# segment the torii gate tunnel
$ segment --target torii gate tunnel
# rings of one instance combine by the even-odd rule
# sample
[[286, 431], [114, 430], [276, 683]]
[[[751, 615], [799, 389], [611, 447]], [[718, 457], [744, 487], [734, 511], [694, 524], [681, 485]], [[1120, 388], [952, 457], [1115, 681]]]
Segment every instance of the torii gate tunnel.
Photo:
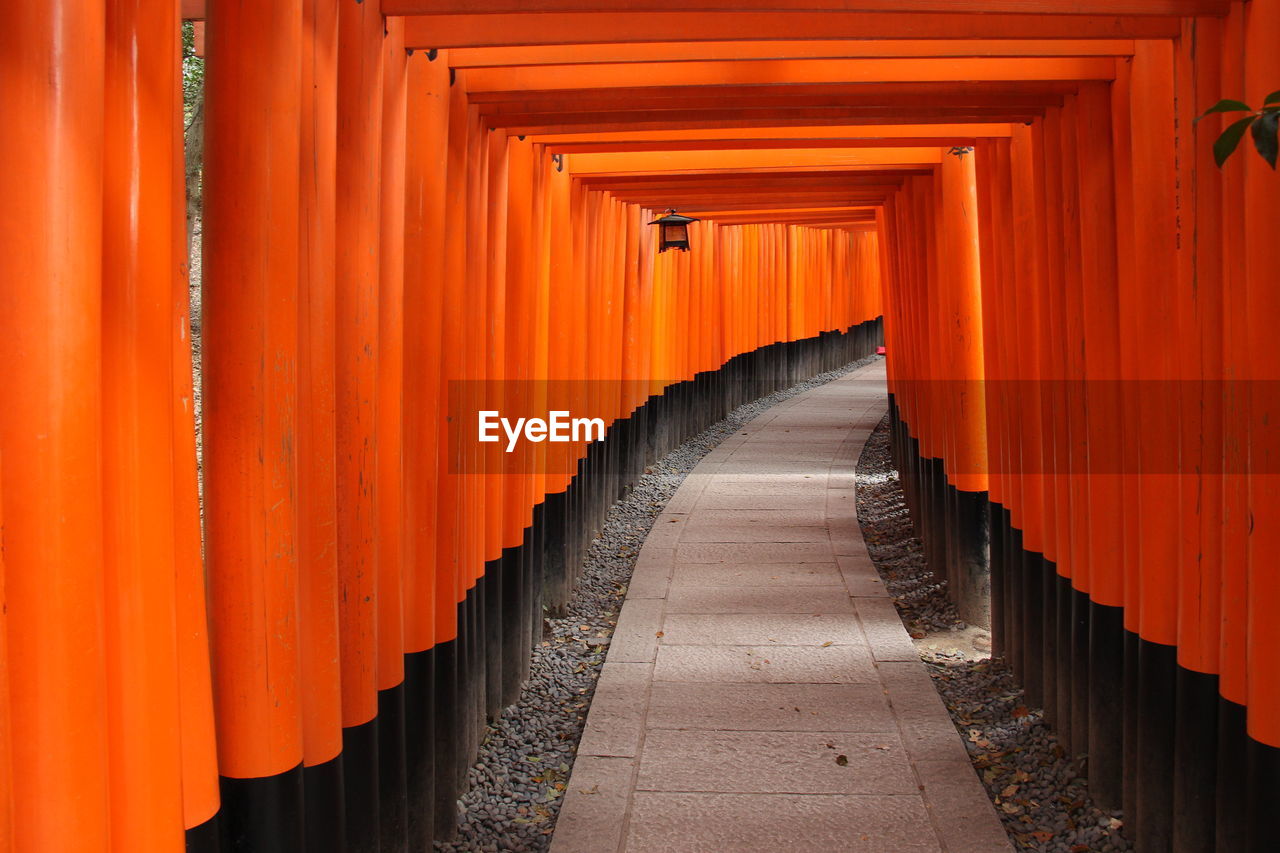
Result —
[[[1097, 803], [1120, 808], [1141, 851], [1275, 850], [1280, 770], [1280, 179], [1247, 140], [1220, 169], [1212, 143], [1237, 116], [1194, 118], [1223, 97], [1258, 106], [1280, 86], [1280, 0], [55, 0], [0, 2], [0, 851], [424, 851], [448, 829], [486, 721], [517, 696], [545, 611], [562, 609], [602, 513], [651, 461], [744, 402], [887, 346], [895, 450], [931, 566], [949, 579], [965, 618], [992, 627], [995, 643], [1072, 751], [1088, 754], [1088, 786]], [[208, 57], [199, 372], [193, 386], [179, 33], [182, 19], [198, 20]], [[467, 430], [477, 411], [567, 413], [608, 426], [603, 440], [480, 444]], [[658, 253], [652, 219], [670, 207], [690, 217], [690, 251]]]

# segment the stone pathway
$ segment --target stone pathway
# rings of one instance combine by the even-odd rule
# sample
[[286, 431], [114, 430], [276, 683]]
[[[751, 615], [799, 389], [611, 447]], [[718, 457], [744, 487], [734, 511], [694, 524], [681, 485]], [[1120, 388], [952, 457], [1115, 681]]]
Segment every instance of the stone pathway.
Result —
[[884, 362], [875, 363], [769, 409], [709, 454], [687, 478], [645, 541], [597, 688], [553, 838], [552, 853], [707, 853], [828, 851], [985, 853], [1011, 849], [967, 755], [865, 550], [856, 517], [853, 479], [858, 451], [885, 411]]

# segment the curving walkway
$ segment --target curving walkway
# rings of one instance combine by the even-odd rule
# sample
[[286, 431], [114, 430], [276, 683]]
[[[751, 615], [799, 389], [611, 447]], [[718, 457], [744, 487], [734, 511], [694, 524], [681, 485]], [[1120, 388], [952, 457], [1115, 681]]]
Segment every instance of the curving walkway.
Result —
[[777, 405], [721, 444], [687, 478], [645, 541], [602, 673], [553, 839], [552, 853], [675, 853], [679, 851], [828, 851], [984, 853], [1011, 849], [966, 753], [867, 555], [854, 511], [854, 466], [864, 441], [885, 412], [884, 364], [880, 361]]

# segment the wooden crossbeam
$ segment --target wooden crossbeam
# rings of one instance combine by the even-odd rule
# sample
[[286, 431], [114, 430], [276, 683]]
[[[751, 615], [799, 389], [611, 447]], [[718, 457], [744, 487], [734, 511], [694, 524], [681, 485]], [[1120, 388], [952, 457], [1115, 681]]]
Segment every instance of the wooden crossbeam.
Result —
[[666, 188], [687, 187], [694, 188], [736, 186], [748, 181], [759, 187], [775, 186], [797, 189], [808, 187], [821, 188], [864, 186], [877, 186], [890, 181], [899, 181], [918, 173], [921, 168], [886, 167], [870, 170], [833, 173], [834, 170], [799, 170], [787, 173], [777, 172], [764, 173], [741, 171], [686, 173], [665, 173], [650, 175], [630, 173], [610, 175], [589, 175], [578, 177], [579, 181], [588, 186], [603, 182], [618, 186], [628, 185]]
[[935, 146], [927, 148], [870, 148], [836, 149], [690, 151], [585, 154], [569, 159], [569, 169], [574, 174], [604, 173], [685, 172], [716, 169], [721, 170], [765, 169], [783, 167], [820, 167], [826, 169], [851, 166], [921, 164], [940, 163], [941, 149]]
[[1121, 39], [1042, 39], [1038, 40], [984, 40], [784, 41], [664, 43], [470, 48], [451, 50], [448, 55], [449, 66], [460, 69], [555, 65], [581, 66], [599, 64], [771, 60], [927, 57], [946, 58], [1069, 56], [1131, 56], [1134, 50], [1134, 41]]
[[602, 132], [622, 131], [641, 132], [646, 130], [775, 127], [788, 125], [807, 126], [824, 123], [834, 125], [903, 123], [908, 124], [944, 124], [990, 122], [1003, 123], [1029, 123], [1044, 113], [1042, 109], [1013, 109], [996, 107], [923, 108], [880, 107], [852, 109], [827, 108], [752, 110], [687, 110], [609, 111], [568, 115], [553, 113], [518, 114], [486, 117], [486, 125], [492, 128], [505, 128], [509, 134], [524, 135], [558, 134], [591, 130]]
[[584, 143], [634, 142], [664, 142], [695, 141], [711, 138], [739, 140], [745, 142], [761, 139], [799, 139], [803, 140], [846, 139], [947, 136], [968, 137], [1008, 137], [1012, 132], [1011, 125], [995, 123], [975, 124], [958, 124], [811, 126], [792, 126], [722, 129], [712, 132], [701, 130], [670, 129], [640, 132], [589, 132], [547, 135], [538, 137], [539, 142], [549, 145]]
[[693, 3], [682, 0], [512, 0], [381, 0], [384, 14], [421, 15], [549, 13], [651, 12], [665, 14], [688, 10], [691, 6], [703, 11], [761, 11], [870, 12], [1007, 14], [1032, 13], [1063, 15], [1180, 16], [1225, 15], [1228, 0], [697, 0]]
[[886, 82], [927, 83], [961, 81], [969, 82], [1031, 80], [1109, 80], [1115, 77], [1115, 58], [1107, 56], [1072, 57], [805, 59], [593, 65], [559, 65], [469, 69], [465, 78], [468, 92], [525, 92], [561, 89], [610, 89], [639, 86], [710, 86], [879, 83]]
[[448, 48], [661, 42], [928, 39], [957, 40], [992, 39], [1173, 39], [1181, 33], [1180, 17], [1008, 13], [999, 15], [832, 12], [677, 11], [658, 13], [646, 12], [545, 13], [533, 14], [449, 14], [405, 17], [405, 46], [412, 48]]
[[1061, 103], [1061, 96], [1078, 90], [1077, 81], [1010, 81], [1006, 82], [958, 83], [938, 82], [927, 85], [892, 83], [722, 86], [624, 87], [605, 90], [587, 89], [511, 92], [469, 92], [469, 97], [483, 115], [528, 112], [588, 112], [604, 110], [732, 107], [757, 109], [782, 106], [813, 107], [848, 107], [1043, 106]]
[[785, 138], [745, 139], [726, 138], [695, 140], [653, 140], [630, 142], [621, 141], [561, 143], [547, 145], [551, 153], [585, 154], [594, 153], [707, 151], [744, 150], [795, 150], [900, 147], [944, 147], [973, 145], [975, 136], [959, 137], [937, 137], [816, 138]]

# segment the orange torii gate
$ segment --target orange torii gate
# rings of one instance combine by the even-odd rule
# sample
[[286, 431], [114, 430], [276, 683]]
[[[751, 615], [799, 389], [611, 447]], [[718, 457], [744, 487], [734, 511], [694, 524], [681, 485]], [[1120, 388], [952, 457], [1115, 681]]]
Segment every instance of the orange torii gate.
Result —
[[[1250, 151], [1217, 170], [1210, 150], [1222, 120], [1191, 121], [1221, 96], [1257, 103], [1280, 86], [1278, 0], [781, 0], [599, 3], [586, 0], [166, 0], [51, 0], [0, 7], [0, 357], [0, 531], [0, 850], [423, 850], [446, 833], [486, 720], [516, 697], [543, 607], [564, 604], [591, 532], [623, 483], [733, 405], [874, 350], [885, 318], [897, 454], [932, 565], [950, 579], [968, 619], [991, 622], [997, 643], [1072, 749], [1088, 753], [1094, 798], [1125, 810], [1136, 839], [1151, 849], [1269, 850], [1280, 759], [1280, 681], [1272, 661], [1280, 607], [1275, 333], [1278, 199], [1274, 175]], [[199, 474], [186, 270], [177, 28], [180, 18], [207, 20], [208, 64]], [[492, 453], [459, 431], [476, 409], [565, 410], [609, 424], [607, 440]], [[657, 253], [647, 221], [670, 205], [699, 216], [692, 253]]]

